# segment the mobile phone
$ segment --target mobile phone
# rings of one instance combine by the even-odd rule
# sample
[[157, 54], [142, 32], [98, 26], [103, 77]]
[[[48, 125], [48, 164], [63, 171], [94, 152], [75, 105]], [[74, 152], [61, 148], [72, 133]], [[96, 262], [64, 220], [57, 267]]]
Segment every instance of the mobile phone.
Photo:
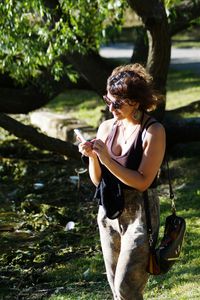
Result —
[[84, 143], [85, 141], [86, 143], [86, 140], [83, 136], [80, 130], [78, 129], [74, 129], [75, 134], [76, 134], [80, 141]]

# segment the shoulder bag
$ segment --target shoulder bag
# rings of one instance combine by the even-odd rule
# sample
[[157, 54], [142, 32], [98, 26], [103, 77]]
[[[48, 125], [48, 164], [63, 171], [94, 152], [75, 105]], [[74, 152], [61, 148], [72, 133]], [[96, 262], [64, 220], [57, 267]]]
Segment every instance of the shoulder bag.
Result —
[[181, 217], [176, 214], [176, 210], [170, 175], [168, 161], [166, 161], [168, 175], [171, 205], [172, 214], [167, 217], [165, 223], [164, 231], [164, 235], [158, 247], [154, 245], [152, 237], [152, 233], [151, 218], [149, 206], [148, 189], [143, 193], [144, 203], [146, 218], [147, 230], [149, 242], [150, 251], [148, 264], [147, 268], [147, 272], [153, 275], [158, 275], [167, 273], [179, 258], [186, 228], [186, 223], [183, 217]]

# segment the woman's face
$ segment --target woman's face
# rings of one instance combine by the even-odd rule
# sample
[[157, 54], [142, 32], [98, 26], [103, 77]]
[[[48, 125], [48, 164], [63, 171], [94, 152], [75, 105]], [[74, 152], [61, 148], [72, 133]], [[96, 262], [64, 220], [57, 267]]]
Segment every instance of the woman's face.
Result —
[[125, 118], [129, 119], [131, 118], [132, 120], [132, 116], [136, 109], [138, 109], [139, 103], [135, 102], [134, 101], [131, 105], [125, 100], [116, 100], [116, 98], [111, 94], [110, 94], [108, 90], [106, 97], [105, 96], [104, 100], [109, 107], [109, 111], [113, 114], [113, 117], [120, 120]]

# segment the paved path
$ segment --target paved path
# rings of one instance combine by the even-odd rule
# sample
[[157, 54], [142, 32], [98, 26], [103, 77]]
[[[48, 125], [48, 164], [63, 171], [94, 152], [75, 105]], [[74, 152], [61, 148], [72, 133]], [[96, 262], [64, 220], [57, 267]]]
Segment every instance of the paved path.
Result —
[[[179, 49], [175, 48], [172, 48], [171, 59], [171, 66], [172, 66], [177, 69], [182, 69], [194, 71], [194, 72], [199, 74], [200, 76], [200, 49], [198, 48], [183, 48]], [[120, 58], [127, 59], [127, 60], [131, 57], [133, 49], [133, 46], [129, 44], [125, 43], [120, 43], [122, 44], [112, 44], [108, 46], [100, 48], [100, 55], [104, 57], [111, 58]]]

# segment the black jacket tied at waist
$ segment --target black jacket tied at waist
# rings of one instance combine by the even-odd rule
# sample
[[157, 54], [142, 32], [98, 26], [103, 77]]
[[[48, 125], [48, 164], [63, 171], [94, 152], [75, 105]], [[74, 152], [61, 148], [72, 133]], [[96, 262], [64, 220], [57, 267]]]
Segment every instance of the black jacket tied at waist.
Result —
[[102, 167], [102, 171], [103, 175], [101, 181], [96, 189], [95, 193], [94, 198], [98, 200], [99, 204], [102, 205], [105, 211], [106, 215], [109, 219], [114, 219], [119, 217], [123, 211], [124, 207], [124, 199], [123, 192], [122, 183], [103, 166]]

